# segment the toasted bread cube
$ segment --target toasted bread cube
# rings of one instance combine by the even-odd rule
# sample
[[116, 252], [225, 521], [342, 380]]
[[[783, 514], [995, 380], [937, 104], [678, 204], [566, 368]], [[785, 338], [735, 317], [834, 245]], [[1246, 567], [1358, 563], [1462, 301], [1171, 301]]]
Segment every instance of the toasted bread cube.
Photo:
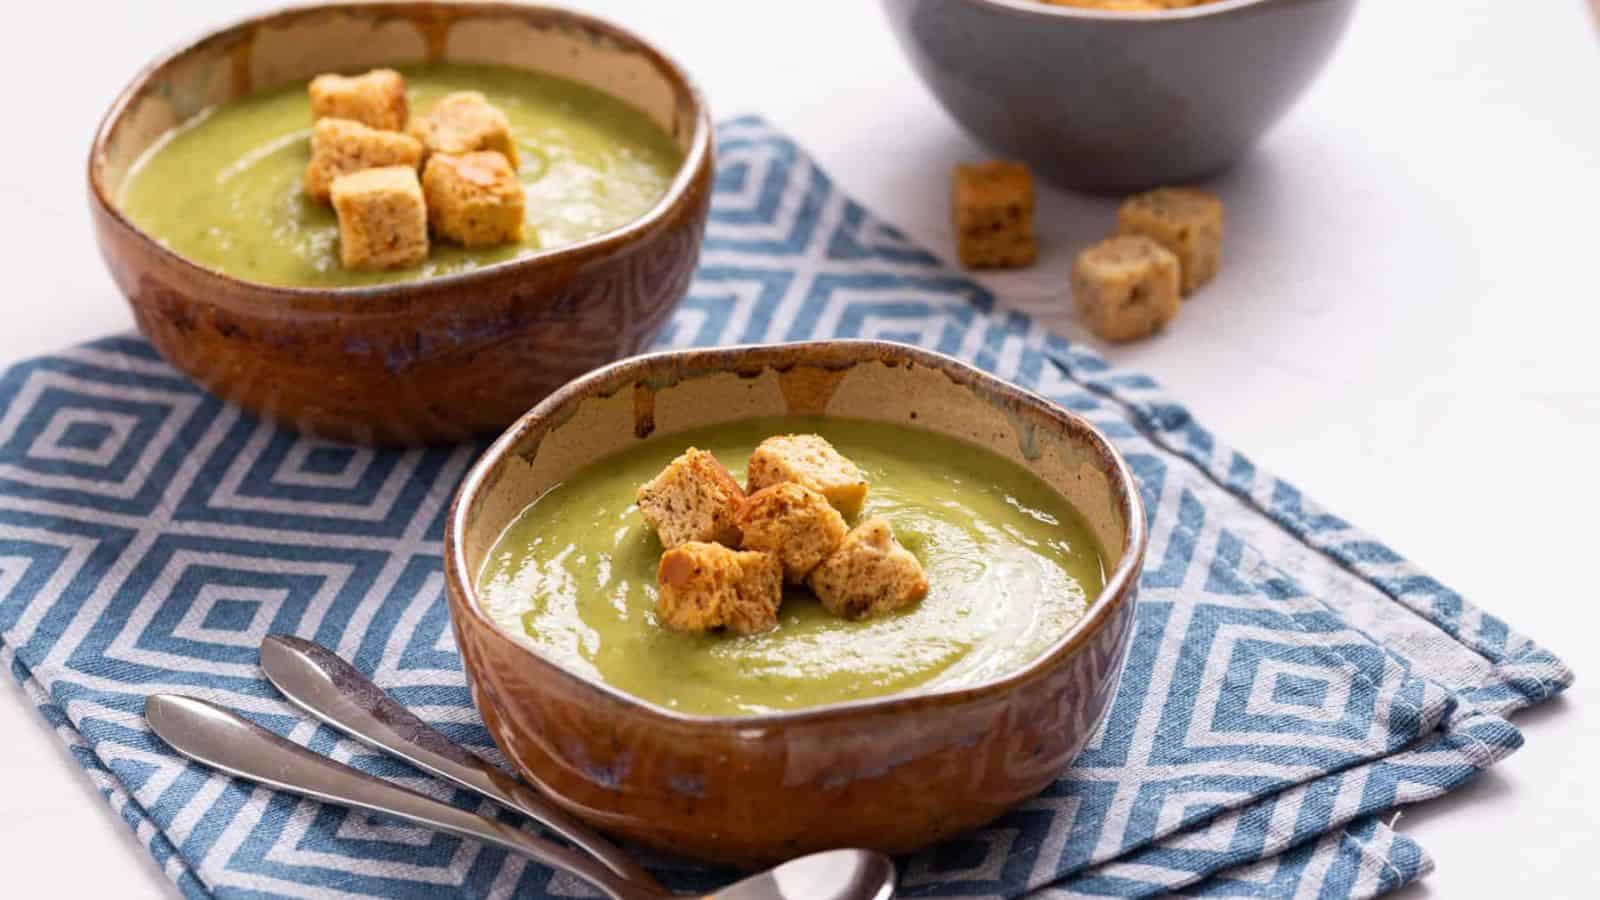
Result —
[[735, 555], [740, 567], [740, 574], [733, 605], [724, 608], [724, 627], [737, 634], [746, 635], [767, 631], [777, 626], [777, 614], [783, 599], [782, 567], [778, 558], [771, 554], [757, 551], [737, 551]]
[[1013, 162], [993, 161], [974, 165], [959, 165], [954, 169], [952, 202], [958, 254], [961, 264], [970, 268], [1013, 268], [1031, 265], [1036, 257], [1033, 225], [1034, 191], [1031, 173], [1023, 164]]
[[673, 630], [697, 633], [723, 627], [737, 634], [753, 634], [771, 629], [777, 622], [776, 614], [782, 600], [781, 566], [773, 555], [759, 552], [734, 550], [720, 544], [692, 541], [665, 551], [658, 567], [657, 613], [662, 623]]
[[314, 123], [311, 140], [312, 155], [304, 174], [303, 185], [306, 194], [319, 202], [329, 203], [331, 183], [339, 176], [369, 168], [402, 165], [415, 169], [421, 163], [422, 145], [413, 138], [400, 132], [378, 130], [352, 120], [333, 118], [323, 118]]
[[308, 86], [313, 119], [336, 118], [356, 121], [375, 129], [401, 131], [407, 127], [408, 105], [404, 78], [395, 70], [383, 68], [372, 70], [360, 76], [348, 77], [335, 74], [325, 74], [315, 77]]
[[1153, 240], [1136, 234], [1108, 238], [1084, 250], [1076, 260], [1071, 277], [1072, 289], [1080, 318], [1090, 330], [1103, 339], [1111, 341], [1128, 341], [1153, 334], [1176, 316], [1181, 304], [1179, 292], [1180, 268], [1177, 257]]
[[379, 270], [401, 268], [420, 264], [428, 255], [427, 213], [421, 188], [414, 167], [402, 165], [366, 169], [337, 177], [331, 185], [331, 200], [338, 219], [341, 263], [347, 268], [361, 270]]
[[782, 482], [761, 489], [749, 495], [740, 508], [737, 521], [742, 532], [742, 548], [774, 554], [781, 562], [785, 581], [802, 584], [807, 575], [842, 542], [848, 530], [845, 520], [821, 493], [794, 482]]
[[520, 165], [520, 159], [511, 135], [509, 121], [501, 110], [489, 103], [481, 92], [463, 91], [449, 94], [440, 100], [425, 114], [413, 120], [409, 132], [424, 144], [427, 153], [465, 154], [476, 151], [491, 151], [503, 154], [514, 169]]
[[1205, 2], [1213, 2], [1213, 0], [1043, 0], [1051, 5], [1098, 9], [1112, 11], [1157, 11]]
[[717, 542], [736, 547], [741, 539], [735, 516], [746, 495], [737, 482], [712, 453], [692, 447], [673, 461], [653, 479], [640, 487], [636, 494], [636, 501], [645, 519], [655, 528], [663, 546], [670, 549], [688, 542]]
[[820, 493], [845, 517], [852, 518], [859, 514], [868, 491], [868, 482], [859, 468], [818, 434], [773, 436], [765, 440], [753, 452], [747, 467], [748, 488], [753, 492], [781, 482], [795, 482]]
[[1117, 234], [1137, 234], [1153, 239], [1175, 254], [1181, 267], [1181, 292], [1186, 297], [1214, 277], [1219, 268], [1224, 228], [1224, 210], [1222, 202], [1213, 194], [1196, 188], [1168, 187], [1135, 195], [1127, 199], [1119, 209], [1116, 230]]
[[868, 519], [849, 532], [839, 547], [816, 567], [806, 581], [829, 611], [844, 618], [857, 619], [889, 612], [922, 600], [930, 586], [917, 558], [896, 541], [888, 520], [876, 516]]
[[524, 236], [524, 192], [521, 183], [505, 157], [499, 153], [483, 151], [458, 155], [435, 153], [428, 157], [422, 181], [428, 207], [430, 223], [438, 235], [468, 247], [489, 246], [522, 240]]

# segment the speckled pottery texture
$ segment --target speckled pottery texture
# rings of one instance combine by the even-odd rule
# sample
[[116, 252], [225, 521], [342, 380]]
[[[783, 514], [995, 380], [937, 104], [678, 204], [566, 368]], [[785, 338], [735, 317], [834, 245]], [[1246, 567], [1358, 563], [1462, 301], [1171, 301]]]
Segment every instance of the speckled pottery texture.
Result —
[[918, 74], [944, 107], [969, 132], [1002, 156], [1023, 160], [1060, 186], [1099, 191], [1129, 190], [1195, 180], [1237, 161], [1289, 108], [1321, 70], [1343, 32], [1357, 0], [1230, 0], [1164, 12], [1112, 12], [1048, 5], [1030, 0], [881, 0], [896, 35]]
[[[223, 399], [309, 432], [336, 439], [393, 444], [454, 440], [503, 428], [549, 392], [585, 371], [637, 352], [655, 336], [690, 283], [705, 225], [713, 170], [711, 122], [703, 100], [682, 70], [638, 37], [600, 20], [562, 10], [497, 3], [347, 4], [295, 8], [265, 15], [219, 30], [155, 62], [133, 80], [108, 112], [94, 140], [88, 171], [92, 217], [102, 253], [141, 330], [168, 361]], [[209, 106], [330, 71], [438, 60], [493, 63], [534, 68], [598, 88], [640, 109], [676, 141], [686, 158], [665, 196], [650, 212], [624, 227], [580, 243], [456, 275], [372, 288], [298, 289], [249, 283], [188, 262], [132, 226], [114, 202], [133, 162], [164, 132]]]
[[[1134, 480], [1116, 450], [1089, 423], [1038, 397], [942, 355], [908, 346], [868, 341], [823, 342], [653, 354], [616, 364], [579, 379], [546, 399], [502, 436], [467, 475], [451, 508], [444, 549], [450, 613], [475, 703], [500, 748], [521, 771], [568, 809], [602, 829], [652, 846], [709, 860], [751, 867], [829, 847], [862, 846], [906, 853], [990, 821], [1052, 782], [1081, 750], [1107, 707], [1130, 639], [1137, 577], [1146, 548], [1145, 519]], [[1084, 620], [1027, 667], [979, 687], [895, 696], [751, 717], [688, 716], [648, 704], [549, 662], [482, 614], [474, 578], [504, 526], [547, 489], [596, 460], [647, 438], [755, 416], [816, 414], [869, 419], [928, 429], [978, 444], [1029, 468], [1079, 509], [1108, 556], [1107, 586]]]

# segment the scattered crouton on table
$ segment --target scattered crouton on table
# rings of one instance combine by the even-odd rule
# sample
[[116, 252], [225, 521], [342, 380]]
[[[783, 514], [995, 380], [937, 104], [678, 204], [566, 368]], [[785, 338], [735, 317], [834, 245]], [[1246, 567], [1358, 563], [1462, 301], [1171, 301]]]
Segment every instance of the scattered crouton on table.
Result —
[[1077, 259], [1071, 276], [1072, 290], [1080, 319], [1096, 335], [1109, 341], [1124, 341], [1144, 337], [1154, 333], [1177, 315], [1180, 305], [1180, 267], [1177, 257], [1155, 241], [1139, 235], [1119, 235], [1104, 240], [1084, 250]]
[[1032, 265], [1037, 255], [1034, 233], [1034, 191], [1031, 173], [1022, 163], [994, 161], [975, 165], [957, 165], [953, 174], [952, 212], [959, 259], [964, 266], [971, 268], [1014, 268]]
[[1159, 243], [1175, 255], [1181, 268], [1181, 292], [1186, 297], [1214, 277], [1220, 265], [1224, 226], [1224, 204], [1214, 195], [1201, 189], [1185, 187], [1166, 187], [1131, 196], [1119, 208], [1116, 233], [1142, 235]]

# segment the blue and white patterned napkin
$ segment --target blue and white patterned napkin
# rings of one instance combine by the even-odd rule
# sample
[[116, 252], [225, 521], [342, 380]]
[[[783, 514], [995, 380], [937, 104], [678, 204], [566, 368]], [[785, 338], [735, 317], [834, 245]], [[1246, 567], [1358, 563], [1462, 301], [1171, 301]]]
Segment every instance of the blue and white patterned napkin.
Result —
[[[1518, 747], [1522, 736], [1501, 716], [1559, 693], [1572, 679], [1561, 661], [1223, 444], [1147, 377], [1113, 369], [1094, 353], [1045, 332], [845, 198], [793, 143], [757, 119], [722, 125], [709, 239], [693, 289], [658, 343], [664, 347], [841, 336], [886, 338], [935, 347], [1032, 389], [1091, 419], [1117, 442], [1140, 479], [1153, 534], [1126, 674], [1102, 729], [1065, 778], [989, 827], [900, 862], [905, 897], [1136, 896], [1179, 890], [1198, 896], [1370, 897], [1411, 881], [1432, 867], [1420, 848], [1382, 823], [1388, 810], [1448, 791]], [[116, 337], [19, 365], [0, 377], [0, 654], [113, 806], [187, 896], [350, 895], [389, 897], [590, 896], [584, 885], [496, 849], [260, 789], [184, 764], [145, 728], [139, 711], [147, 693], [170, 689], [215, 699], [319, 751], [470, 808], [491, 808], [295, 716], [257, 672], [255, 647], [266, 632], [295, 632], [335, 648], [423, 716], [460, 740], [495, 755], [466, 692], [442, 600], [440, 545], [446, 502], [477, 446], [388, 453], [316, 442], [259, 422], [201, 393], [134, 337]], [[686, 888], [714, 885], [729, 874], [659, 857], [650, 861], [669, 885]]]

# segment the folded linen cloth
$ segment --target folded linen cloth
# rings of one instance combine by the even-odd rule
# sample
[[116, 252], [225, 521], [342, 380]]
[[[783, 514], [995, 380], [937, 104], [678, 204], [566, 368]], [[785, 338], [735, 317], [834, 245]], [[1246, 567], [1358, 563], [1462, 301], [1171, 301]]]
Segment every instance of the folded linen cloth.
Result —
[[[1572, 677], [1555, 657], [1224, 445], [1148, 377], [1114, 369], [1092, 351], [1045, 332], [842, 195], [794, 143], [757, 118], [720, 126], [716, 188], [704, 254], [692, 290], [657, 343], [662, 347], [835, 337], [878, 337], [934, 347], [1030, 388], [1092, 420], [1120, 446], [1140, 480], [1152, 531], [1127, 672], [1100, 731], [1063, 779], [989, 827], [901, 860], [901, 894], [913, 897], [1254, 896], [1371, 897], [1414, 880], [1432, 867], [1419, 847], [1384, 824], [1389, 809], [1448, 791], [1518, 747], [1522, 737], [1502, 716], [1555, 695]], [[444, 508], [477, 446], [388, 452], [326, 444], [262, 423], [210, 397], [166, 366], [142, 340], [123, 335], [23, 363], [0, 376], [0, 655], [106, 797], [186, 896], [592, 896], [580, 882], [489, 847], [264, 790], [182, 762], [144, 727], [140, 712], [146, 694], [169, 689], [217, 700], [316, 750], [469, 808], [493, 808], [299, 718], [258, 673], [255, 647], [267, 632], [293, 632], [332, 646], [434, 725], [499, 760], [472, 707], [452, 643], [439, 575]], [[717, 885], [730, 873], [647, 855], [665, 882], [681, 890]]]

